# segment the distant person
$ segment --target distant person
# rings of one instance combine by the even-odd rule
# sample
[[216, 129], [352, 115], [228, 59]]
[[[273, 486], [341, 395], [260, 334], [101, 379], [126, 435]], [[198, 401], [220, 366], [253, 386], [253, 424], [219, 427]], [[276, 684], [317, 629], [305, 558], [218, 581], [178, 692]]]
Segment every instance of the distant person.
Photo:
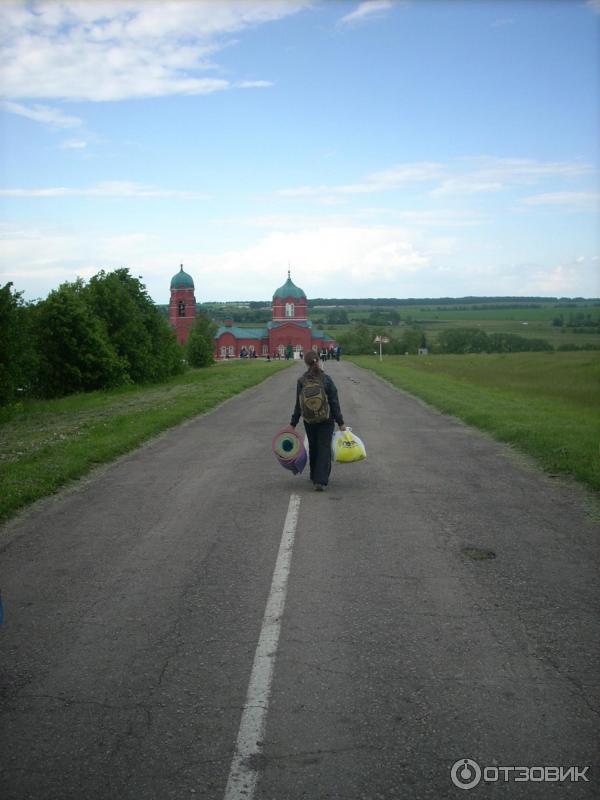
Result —
[[337, 346], [335, 349], [335, 357], [338, 362], [340, 361], [341, 351], [341, 347], [342, 346], [338, 345]]
[[334, 422], [338, 424], [340, 430], [346, 430], [339, 402], [337, 389], [333, 381], [321, 368], [317, 351], [308, 350], [303, 358], [308, 369], [297, 382], [295, 405], [290, 424], [294, 429], [302, 415], [309, 446], [310, 478], [314, 485], [316, 491], [323, 491], [328, 484], [331, 470], [331, 442], [334, 430]]

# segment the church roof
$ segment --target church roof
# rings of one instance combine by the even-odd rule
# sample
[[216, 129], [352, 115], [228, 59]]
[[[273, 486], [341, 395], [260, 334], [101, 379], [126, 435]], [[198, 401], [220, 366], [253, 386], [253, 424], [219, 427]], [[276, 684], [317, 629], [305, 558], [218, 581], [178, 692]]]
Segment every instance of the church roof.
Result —
[[237, 339], [262, 339], [268, 337], [268, 332], [267, 328], [245, 328], [233, 325], [225, 326], [221, 325], [218, 329], [214, 337], [217, 340], [223, 333], [230, 333]]
[[192, 277], [187, 273], [183, 269], [183, 265], [181, 265], [179, 272], [175, 274], [171, 280], [170, 289], [182, 289], [189, 288], [194, 289], [194, 283]]
[[288, 277], [286, 282], [274, 292], [274, 298], [278, 297], [283, 299], [291, 297], [298, 299], [306, 299], [306, 296], [303, 290], [298, 287], [292, 282], [289, 270], [288, 273]]

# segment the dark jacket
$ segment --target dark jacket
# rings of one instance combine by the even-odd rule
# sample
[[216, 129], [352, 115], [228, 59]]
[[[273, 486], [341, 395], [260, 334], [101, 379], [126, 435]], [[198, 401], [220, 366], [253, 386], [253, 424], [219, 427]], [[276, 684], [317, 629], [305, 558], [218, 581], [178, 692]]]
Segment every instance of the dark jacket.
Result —
[[[323, 381], [330, 408], [330, 414], [329, 421], [334, 421], [339, 425], [343, 425], [344, 422], [339, 402], [337, 389], [332, 379], [322, 371], [321, 376]], [[301, 416], [300, 397], [302, 386], [301, 384], [302, 378], [309, 377], [308, 370], [297, 383], [295, 407], [291, 419], [291, 425], [296, 426]]]

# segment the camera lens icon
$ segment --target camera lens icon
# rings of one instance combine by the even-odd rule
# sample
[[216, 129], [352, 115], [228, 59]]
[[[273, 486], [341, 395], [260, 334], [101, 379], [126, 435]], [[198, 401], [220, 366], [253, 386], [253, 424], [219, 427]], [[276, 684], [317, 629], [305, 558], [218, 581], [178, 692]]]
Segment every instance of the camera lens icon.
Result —
[[476, 786], [481, 781], [481, 769], [479, 765], [471, 759], [460, 759], [454, 763], [451, 769], [451, 778], [453, 783], [459, 788], [467, 790]]

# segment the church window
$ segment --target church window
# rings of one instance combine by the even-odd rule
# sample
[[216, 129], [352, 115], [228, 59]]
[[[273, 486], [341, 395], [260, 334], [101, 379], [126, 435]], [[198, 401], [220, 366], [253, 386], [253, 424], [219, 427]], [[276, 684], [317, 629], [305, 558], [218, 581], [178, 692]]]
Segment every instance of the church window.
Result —
[[285, 308], [285, 316], [288, 317], [293, 317], [294, 315], [294, 304], [292, 303], [286, 303]]
[[178, 304], [178, 313], [179, 317], [185, 317], [185, 302], [181, 299]]

